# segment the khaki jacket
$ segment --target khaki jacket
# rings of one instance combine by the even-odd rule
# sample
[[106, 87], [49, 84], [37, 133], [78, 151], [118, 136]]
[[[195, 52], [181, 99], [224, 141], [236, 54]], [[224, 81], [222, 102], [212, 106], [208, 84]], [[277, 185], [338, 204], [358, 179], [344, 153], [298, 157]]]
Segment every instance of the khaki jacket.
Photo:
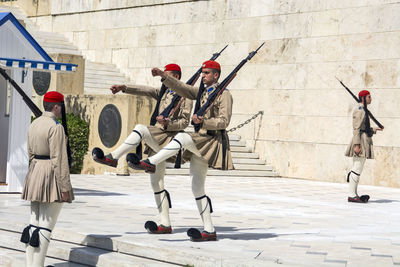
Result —
[[[210, 167], [221, 169], [233, 169], [233, 165], [231, 155], [229, 144], [229, 139], [225, 131], [221, 131], [227, 128], [231, 120], [233, 100], [232, 96], [228, 90], [224, 90], [222, 94], [218, 96], [213, 104], [206, 114], [204, 114], [204, 120], [198, 133], [190, 133], [191, 136], [202, 156], [208, 163]], [[196, 100], [199, 89], [200, 88], [188, 85], [170, 76], [168, 76], [164, 81], [165, 85], [174, 89], [179, 94], [184, 97]], [[204, 92], [200, 100], [202, 106], [207, 100], [209, 95], [218, 84], [214, 84], [204, 90]], [[225, 157], [225, 162], [223, 165], [223, 151], [222, 146], [223, 138], [225, 138], [227, 145], [227, 149]], [[184, 153], [184, 158], [190, 157], [190, 153], [188, 151]]]
[[[182, 98], [182, 102], [180, 107], [169, 117], [169, 122], [166, 128], [157, 122], [154, 126], [147, 126], [152, 137], [158, 143], [160, 147], [166, 146], [175, 136], [178, 132], [182, 131], [189, 125], [193, 102], [191, 99], [186, 98]], [[147, 86], [135, 85], [129, 85], [125, 91], [125, 93], [137, 95], [141, 96], [145, 96], [153, 98], [157, 100], [159, 96], [160, 92], [160, 88], [156, 88]], [[171, 90], [167, 89], [162, 98], [160, 104], [159, 109], [159, 113], [163, 112], [170, 104], [172, 101], [174, 93]], [[156, 153], [150, 147], [146, 146], [144, 153], [150, 157]], [[176, 157], [173, 157], [166, 160], [174, 164]], [[181, 163], [184, 163], [184, 159], [182, 159]]]
[[[353, 113], [353, 136], [351, 141], [345, 152], [345, 156], [351, 157], [356, 156], [370, 159], [374, 159], [373, 147], [373, 143], [372, 138], [367, 136], [366, 130], [366, 116], [365, 112], [363, 108], [363, 104], [360, 103], [354, 108]], [[354, 154], [354, 145], [360, 145], [361, 151], [359, 155]], [[376, 134], [376, 128], [372, 128], [374, 134]]]
[[[189, 124], [193, 101], [185, 97], [180, 107], [169, 117], [170, 122], [168, 123], [167, 128], [157, 122], [155, 126], [165, 131], [179, 132], [185, 129]], [[160, 88], [156, 88], [148, 86], [134, 85], [129, 85], [125, 91], [125, 93], [137, 95], [141, 96], [145, 96], [153, 98], [157, 100], [160, 93]], [[167, 89], [161, 100], [159, 110], [160, 113], [164, 111], [168, 107], [172, 100], [173, 96], [173, 92]]]
[[[63, 126], [57, 122], [54, 114], [50, 112], [44, 112], [42, 116], [34, 120], [31, 125], [28, 132], [28, 153], [30, 161], [30, 168], [25, 181], [23, 193], [23, 198], [30, 201], [49, 202], [61, 202], [61, 192], [69, 192], [70, 196], [69, 203], [74, 199], [70, 177], [67, 153], [66, 144], [67, 140], [65, 135]], [[49, 156], [51, 159], [35, 159], [34, 155], [45, 156]]]

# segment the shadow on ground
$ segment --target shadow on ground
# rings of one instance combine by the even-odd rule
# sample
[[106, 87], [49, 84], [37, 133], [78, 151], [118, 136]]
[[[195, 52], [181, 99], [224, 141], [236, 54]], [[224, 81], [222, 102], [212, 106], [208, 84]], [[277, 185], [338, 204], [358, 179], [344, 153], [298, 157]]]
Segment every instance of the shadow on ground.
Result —
[[112, 192], [109, 192], [105, 191], [88, 189], [74, 188], [74, 195], [83, 196], [115, 196], [128, 195], [126, 194]]

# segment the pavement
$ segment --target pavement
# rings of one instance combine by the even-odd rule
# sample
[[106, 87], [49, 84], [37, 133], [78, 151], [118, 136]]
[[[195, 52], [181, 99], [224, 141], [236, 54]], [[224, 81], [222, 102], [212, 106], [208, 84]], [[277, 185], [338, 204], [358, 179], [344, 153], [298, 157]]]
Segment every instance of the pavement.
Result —
[[[191, 242], [186, 234], [187, 229], [192, 227], [203, 228], [191, 190], [191, 182], [189, 176], [165, 176], [166, 189], [170, 192], [172, 202], [171, 217], [173, 233], [164, 235], [149, 235], [143, 227], [147, 220], [159, 221], [148, 174], [139, 173], [128, 176], [100, 175], [71, 175], [76, 199], [72, 204], [65, 204], [59, 217], [50, 247], [58, 242], [62, 242], [101, 249], [97, 253], [95, 262], [86, 263], [70, 257], [70, 261], [90, 266], [107, 266], [100, 260], [113, 253], [112, 266], [118, 266], [119, 257], [130, 255], [145, 260], [139, 266], [329, 266], [400, 266], [400, 189], [360, 185], [358, 192], [372, 196], [368, 204], [347, 203], [348, 184], [343, 184], [284, 178], [238, 177], [209, 176], [206, 182], [206, 193], [211, 198], [214, 211], [212, 215], [219, 241], [197, 243]], [[14, 233], [21, 232], [29, 219], [29, 203], [20, 199], [20, 194], [0, 194], [0, 229]], [[10, 251], [11, 242], [0, 245], [0, 251]], [[134, 266], [134, 258], [128, 258], [122, 266]], [[59, 266], [74, 266], [67, 263]]]

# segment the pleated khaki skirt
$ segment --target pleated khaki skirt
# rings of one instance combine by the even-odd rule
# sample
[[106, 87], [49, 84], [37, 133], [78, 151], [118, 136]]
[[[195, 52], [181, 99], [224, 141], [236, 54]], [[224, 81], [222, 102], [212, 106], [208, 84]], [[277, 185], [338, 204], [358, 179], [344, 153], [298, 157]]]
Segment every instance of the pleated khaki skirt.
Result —
[[[223, 164], [223, 143], [222, 136], [221, 132], [217, 131], [215, 135], [209, 135], [200, 131], [197, 133], [189, 133], [192, 139], [202, 156], [208, 163], [209, 167], [216, 169], [232, 170], [234, 168], [232, 160], [230, 148], [228, 134], [224, 133], [226, 140], [227, 144], [225, 158], [225, 164]], [[182, 155], [185, 160], [190, 160], [192, 153], [188, 150]]]
[[[161, 148], [165, 147], [179, 132], [177, 131], [166, 131], [156, 126], [148, 126], [148, 129], [150, 133], [154, 140], [158, 143]], [[146, 146], [144, 153], [148, 155], [148, 157], [152, 156], [153, 155], [157, 153], [150, 148], [150, 147]], [[175, 163], [176, 159], [176, 156], [167, 159], [167, 162]], [[182, 156], [181, 162], [182, 164], [185, 162]]]
[[[61, 191], [57, 181], [57, 179], [52, 166], [51, 160], [47, 160], [33, 159], [30, 165], [28, 173], [25, 180], [21, 198], [28, 201], [39, 202], [62, 202]], [[73, 191], [70, 189], [68, 202], [72, 202], [74, 198]]]
[[352, 140], [351, 141], [346, 150], [345, 155], [345, 156], [350, 157], [355, 157], [353, 156], [360, 157], [361, 157], [369, 159], [374, 159], [374, 155], [373, 142], [371, 137], [368, 137], [366, 133], [362, 133], [361, 136], [361, 140], [360, 144], [361, 152], [358, 156], [354, 152], [354, 146], [355, 146]]

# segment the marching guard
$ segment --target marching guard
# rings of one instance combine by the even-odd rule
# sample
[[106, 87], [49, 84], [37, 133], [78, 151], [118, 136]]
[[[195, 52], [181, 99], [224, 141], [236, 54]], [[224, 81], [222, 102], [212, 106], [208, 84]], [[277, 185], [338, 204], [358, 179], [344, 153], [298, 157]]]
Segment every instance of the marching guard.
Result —
[[[114, 167], [117, 167], [118, 159], [136, 147], [136, 154], [130, 152], [127, 156], [127, 161], [129, 166], [134, 169], [138, 169], [137, 164], [138, 166], [141, 156], [141, 143], [143, 139], [146, 143], [148, 156], [154, 154], [171, 141], [174, 136], [185, 129], [189, 124], [192, 107], [192, 100], [185, 98], [181, 98], [178, 103], [172, 103], [176, 96], [172, 86], [163, 86], [159, 88], [135, 85], [131, 86], [121, 85], [113, 85], [110, 89], [114, 95], [121, 91], [124, 93], [151, 97], [158, 100], [152, 117], [152, 121], [149, 126], [137, 124], [132, 132], [119, 147], [107, 155], [99, 148], [94, 148], [92, 154], [94, 160], [99, 163]], [[150, 174], [151, 183], [154, 193], [155, 201], [159, 211], [160, 219], [159, 225], [152, 221], [146, 222], [145, 226], [149, 233], [156, 234], [167, 234], [172, 232], [169, 214], [169, 208], [172, 208], [169, 192], [164, 188], [165, 160], [157, 165], [157, 171]], [[181, 69], [179, 65], [171, 63], [165, 66], [164, 73], [169, 77], [179, 80], [181, 77]], [[169, 115], [161, 115], [168, 107], [170, 110]]]
[[[158, 165], [171, 157], [175, 156], [181, 149], [185, 149], [183, 156], [186, 159], [190, 160], [190, 175], [192, 182], [192, 189], [205, 229], [201, 232], [194, 228], [190, 228], [187, 233], [192, 241], [212, 241], [217, 240], [217, 235], [211, 219], [212, 208], [211, 199], [205, 194], [205, 182], [208, 166], [219, 169], [233, 169], [232, 161], [227, 134], [225, 130], [229, 125], [232, 113], [232, 106], [233, 100], [231, 94], [228, 90], [224, 90], [218, 95], [208, 111], [202, 116], [193, 115], [192, 120], [195, 125], [200, 125], [200, 129], [196, 132], [192, 133], [178, 133], [171, 142], [156, 154], [143, 161], [140, 162], [140, 167], [148, 172], [157, 172]], [[165, 85], [174, 89], [179, 95], [193, 100], [197, 99], [195, 110], [201, 105], [205, 104], [212, 93], [217, 88], [221, 70], [220, 63], [210, 60], [203, 63], [202, 68], [202, 81], [200, 89], [204, 83], [203, 93], [199, 93], [199, 88], [182, 83], [177, 79], [168, 75], [163, 71], [157, 68], [152, 69], [153, 76], [161, 76]]]

